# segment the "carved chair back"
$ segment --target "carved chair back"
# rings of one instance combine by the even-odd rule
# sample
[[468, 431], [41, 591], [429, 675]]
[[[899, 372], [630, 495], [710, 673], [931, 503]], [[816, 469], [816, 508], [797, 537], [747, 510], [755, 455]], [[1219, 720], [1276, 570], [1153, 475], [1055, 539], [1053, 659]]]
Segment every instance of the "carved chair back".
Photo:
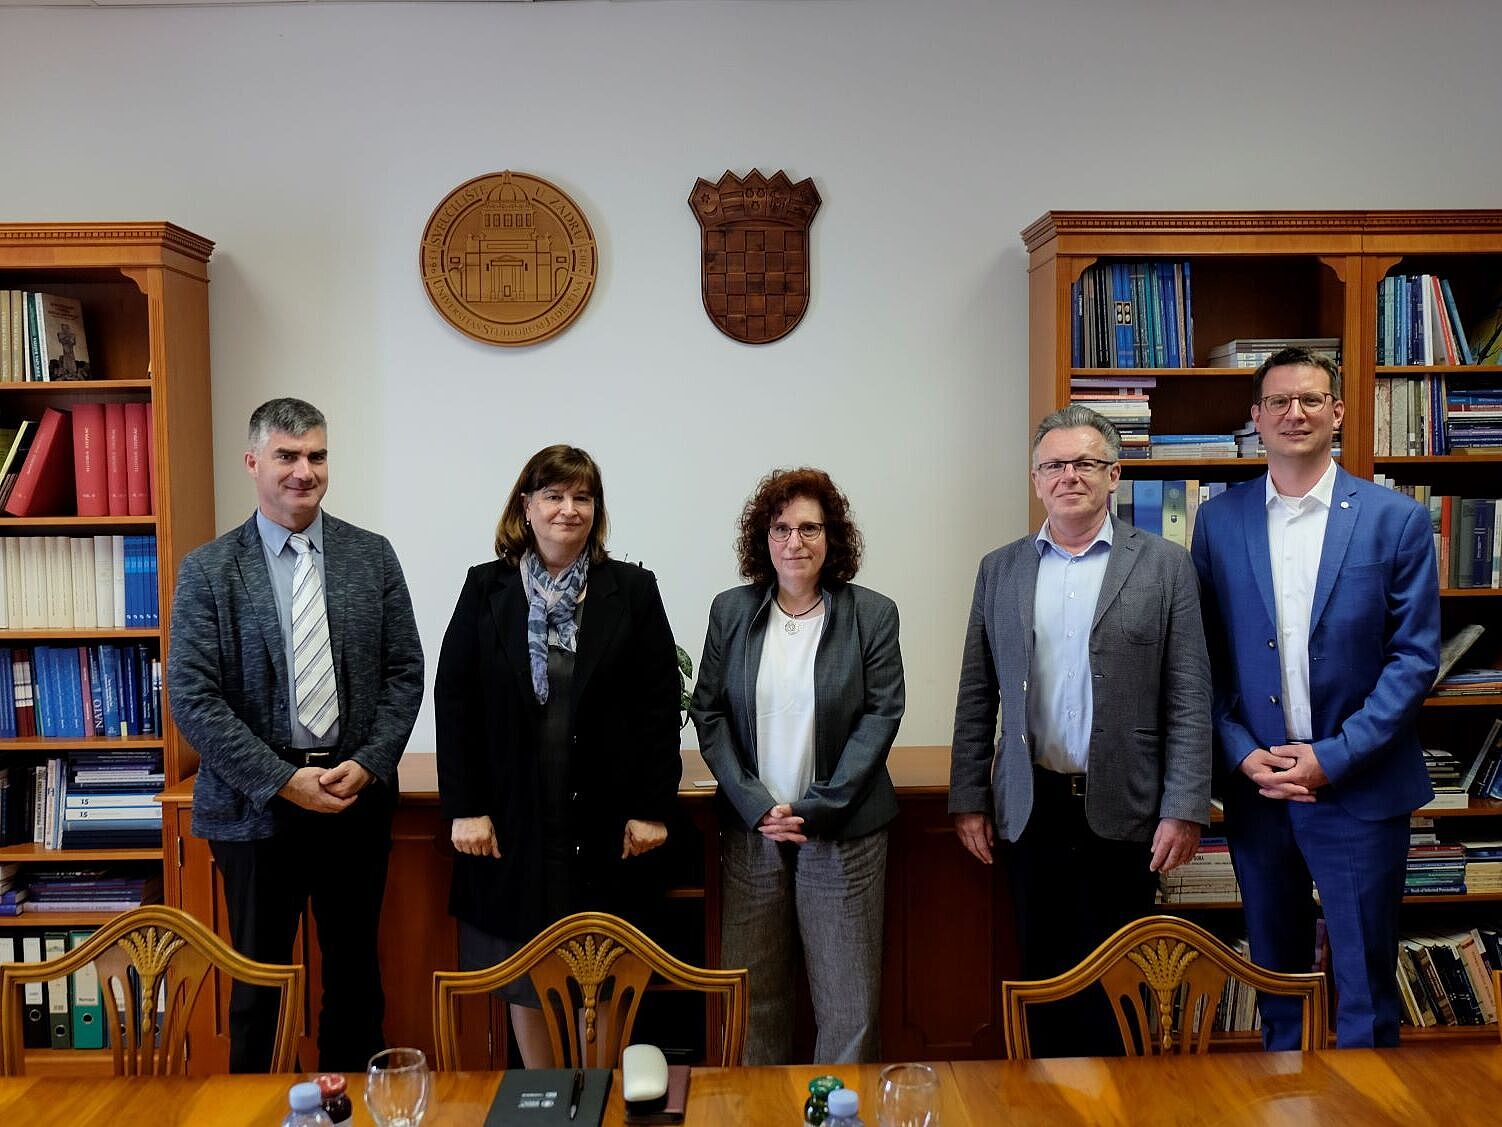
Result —
[[9, 963], [0, 968], [0, 1072], [8, 1076], [25, 1074], [23, 986], [57, 980], [92, 965], [97, 975], [107, 1039], [116, 1076], [186, 1075], [188, 1026], [192, 1011], [211, 970], [220, 969], [239, 981], [281, 989], [280, 1010], [271, 1071], [289, 1072], [295, 1065], [295, 1023], [303, 1004], [304, 968], [266, 964], [246, 959], [192, 916], [173, 908], [154, 904], [127, 912], [98, 929], [87, 941], [60, 958], [43, 963]]
[[747, 970], [711, 970], [680, 962], [633, 925], [610, 914], [585, 912], [564, 918], [539, 934], [514, 955], [489, 969], [473, 971], [438, 971], [434, 977], [433, 1014], [437, 1065], [442, 1069], [460, 1068], [455, 1006], [458, 996], [490, 992], [528, 975], [540, 998], [555, 1061], [561, 1068], [617, 1067], [630, 1037], [643, 996], [654, 974], [675, 987], [704, 992], [723, 1017], [720, 1058], [712, 1062], [726, 1067], [740, 1064], [749, 1016]]
[[1231, 977], [1263, 992], [1300, 997], [1303, 1004], [1302, 1049], [1307, 1050], [1325, 1047], [1328, 1023], [1325, 977], [1317, 973], [1276, 973], [1255, 965], [1201, 926], [1175, 917], [1159, 915], [1140, 919], [1125, 925], [1070, 971], [1043, 981], [1004, 981], [1002, 989], [1007, 1057], [1024, 1060], [1031, 1056], [1026, 1017], [1027, 1006], [1063, 1000], [1098, 983], [1106, 992], [1127, 1056], [1204, 1053], [1210, 1048], [1215, 1012]]

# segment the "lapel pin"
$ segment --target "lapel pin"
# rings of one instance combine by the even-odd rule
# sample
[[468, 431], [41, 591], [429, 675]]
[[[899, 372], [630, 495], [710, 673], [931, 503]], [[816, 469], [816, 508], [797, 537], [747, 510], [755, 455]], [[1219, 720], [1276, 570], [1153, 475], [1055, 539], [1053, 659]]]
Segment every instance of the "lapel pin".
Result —
[[1349, 501], [1342, 501], [1339, 506], [1343, 509], [1349, 509], [1350, 505]]

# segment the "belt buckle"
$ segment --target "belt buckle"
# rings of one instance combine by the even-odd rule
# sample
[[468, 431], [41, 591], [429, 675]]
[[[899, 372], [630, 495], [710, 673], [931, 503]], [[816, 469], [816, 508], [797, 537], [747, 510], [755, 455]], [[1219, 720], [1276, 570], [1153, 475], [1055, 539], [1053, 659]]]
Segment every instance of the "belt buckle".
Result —
[[1071, 797], [1082, 799], [1086, 797], [1087, 785], [1087, 776], [1083, 774], [1071, 774], [1069, 777], [1069, 789]]
[[315, 767], [328, 767], [334, 765], [335, 757], [335, 751], [325, 749], [323, 750], [311, 750], [303, 752], [303, 758], [306, 766]]

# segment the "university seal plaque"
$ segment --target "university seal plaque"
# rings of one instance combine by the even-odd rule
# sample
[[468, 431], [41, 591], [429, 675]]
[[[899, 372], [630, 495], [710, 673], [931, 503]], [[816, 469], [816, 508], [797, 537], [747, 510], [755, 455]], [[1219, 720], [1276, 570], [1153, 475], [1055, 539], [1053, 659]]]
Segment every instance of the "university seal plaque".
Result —
[[420, 248], [420, 264], [425, 290], [440, 315], [457, 329], [478, 341], [505, 346], [523, 346], [543, 341], [564, 330], [577, 318], [591, 295], [599, 264], [591, 226], [574, 201], [550, 182], [526, 173], [506, 171], [473, 178], [450, 192], [434, 210], [425, 227]]
[[795, 329], [807, 308], [809, 291], [808, 229], [822, 201], [810, 178], [793, 184], [782, 170], [769, 179], [755, 169], [744, 179], [726, 171], [716, 184], [701, 178], [696, 182], [688, 201], [701, 227], [701, 271], [703, 304], [712, 322], [725, 334], [744, 343], [761, 344], [777, 340]]

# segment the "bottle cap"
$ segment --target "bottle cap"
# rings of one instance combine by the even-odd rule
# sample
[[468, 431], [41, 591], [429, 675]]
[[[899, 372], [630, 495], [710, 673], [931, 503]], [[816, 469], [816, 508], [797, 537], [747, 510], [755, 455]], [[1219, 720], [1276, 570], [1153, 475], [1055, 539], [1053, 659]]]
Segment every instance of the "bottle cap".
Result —
[[345, 1093], [347, 1089], [347, 1080], [345, 1075], [329, 1073], [317, 1076], [314, 1081], [318, 1086], [324, 1099]]
[[853, 1090], [841, 1087], [829, 1093], [827, 1106], [831, 1117], [848, 1117], [857, 1114], [859, 1103], [858, 1093]]
[[844, 1086], [842, 1081], [839, 1077], [831, 1075], [824, 1075], [813, 1078], [808, 1084], [808, 1089], [814, 1096], [825, 1097], [831, 1092]]
[[304, 1082], [293, 1085], [289, 1091], [289, 1102], [293, 1111], [308, 1111], [321, 1107], [322, 1097], [318, 1083]]

